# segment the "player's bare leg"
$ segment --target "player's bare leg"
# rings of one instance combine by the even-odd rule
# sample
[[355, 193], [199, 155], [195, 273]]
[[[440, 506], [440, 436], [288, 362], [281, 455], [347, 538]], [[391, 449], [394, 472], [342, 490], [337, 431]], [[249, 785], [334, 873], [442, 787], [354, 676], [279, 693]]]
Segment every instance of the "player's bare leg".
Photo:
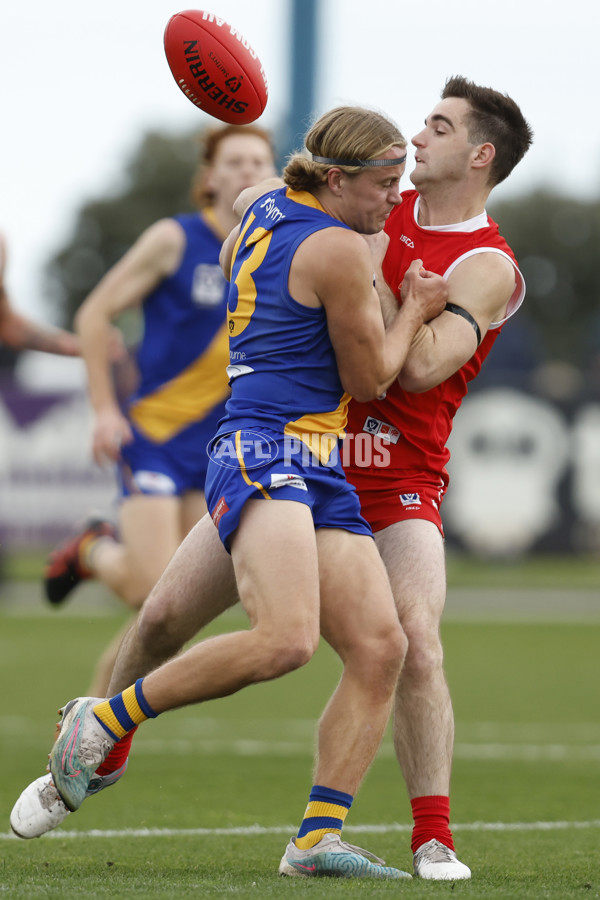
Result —
[[394, 712], [394, 745], [412, 805], [415, 823], [413, 831], [412, 848], [415, 855], [415, 872], [423, 877], [437, 880], [470, 878], [470, 870], [456, 859], [449, 823], [449, 800], [454, 734], [454, 720], [451, 699], [443, 667], [443, 651], [440, 633], [440, 622], [445, 603], [446, 583], [443, 540], [436, 526], [427, 520], [412, 520], [394, 524], [376, 534], [377, 545], [387, 569], [401, 622], [408, 639], [408, 650], [397, 688]]
[[159, 496], [138, 495], [125, 497], [119, 511], [120, 544], [112, 544], [108, 542], [100, 543], [89, 563], [96, 576], [133, 609], [139, 609], [162, 573], [184, 536], [181, 523], [181, 499], [175, 496]]
[[124, 638], [115, 665], [109, 687], [109, 696], [118, 693], [180, 651], [184, 644], [193, 637], [222, 612], [237, 602], [238, 597], [232, 559], [222, 545], [215, 527], [207, 514], [191, 531], [182, 543], [146, 601], [142, 613]]
[[[317, 647], [319, 634], [319, 595], [316, 545], [310, 511], [307, 506], [289, 501], [266, 502], [250, 500], [243, 509], [240, 527], [232, 541], [232, 555], [240, 596], [250, 620], [250, 629], [209, 638], [193, 646], [144, 678], [144, 695], [148, 703], [157, 713], [194, 703], [228, 695], [249, 684], [281, 676], [307, 662]], [[165, 573], [167, 581], [179, 566], [176, 557]], [[145, 606], [140, 619], [140, 629], [144, 628]]]
[[350, 794], [356, 793], [379, 747], [391, 710], [395, 687], [406, 651], [406, 639], [398, 622], [386, 573], [372, 538], [332, 529], [320, 529], [318, 533], [321, 579], [321, 633], [338, 654], [344, 665], [343, 675], [320, 720], [316, 783], [325, 784]]
[[[120, 513], [120, 525], [121, 543], [109, 541], [99, 542], [92, 559], [94, 574], [122, 598], [127, 605], [137, 611], [148, 596], [185, 536], [207, 511], [203, 492], [191, 491], [180, 497], [164, 497], [144, 496], [128, 497], [122, 503]], [[115, 637], [104, 651], [97, 664], [89, 692], [89, 696], [106, 696], [123, 638], [133, 623], [129, 622]]]
[[390, 713], [398, 674], [406, 648], [406, 640], [399, 624], [386, 574], [372, 538], [325, 527], [317, 532], [321, 579], [321, 632], [345, 663], [342, 677], [320, 720], [314, 782], [299, 832], [289, 842], [280, 863], [279, 874], [290, 876], [326, 875], [397, 880], [411, 877], [407, 872], [385, 865], [383, 860], [342, 840], [342, 827], [355, 795], [378, 749]]
[[445, 601], [446, 586], [443, 542], [438, 530], [431, 522], [421, 520], [393, 524], [376, 535], [377, 545], [387, 569], [401, 622], [408, 638], [409, 647], [396, 695], [394, 741], [410, 799], [427, 794], [449, 794], [454, 731], [453, 715], [449, 691], [443, 669], [443, 653], [439, 629]]

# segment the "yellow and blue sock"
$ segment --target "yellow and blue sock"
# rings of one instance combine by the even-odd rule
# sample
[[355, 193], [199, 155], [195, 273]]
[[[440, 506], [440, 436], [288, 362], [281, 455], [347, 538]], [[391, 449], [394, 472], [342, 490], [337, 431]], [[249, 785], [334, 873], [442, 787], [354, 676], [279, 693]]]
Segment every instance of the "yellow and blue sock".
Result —
[[117, 695], [94, 706], [93, 711], [98, 721], [114, 740], [118, 741], [148, 718], [155, 718], [158, 714], [150, 706], [144, 697], [142, 685], [144, 680], [140, 677], [135, 684]]
[[311, 790], [308, 803], [295, 843], [298, 848], [305, 850], [314, 847], [323, 837], [327, 833], [341, 834], [344, 821], [353, 802], [353, 796], [324, 786], [314, 785]]

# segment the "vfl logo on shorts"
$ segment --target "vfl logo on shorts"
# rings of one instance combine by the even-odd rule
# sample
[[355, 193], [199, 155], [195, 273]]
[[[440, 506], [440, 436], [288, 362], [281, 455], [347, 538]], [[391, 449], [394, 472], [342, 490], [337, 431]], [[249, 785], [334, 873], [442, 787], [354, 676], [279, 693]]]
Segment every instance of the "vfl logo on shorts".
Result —
[[284, 487], [293, 487], [304, 491], [308, 490], [304, 477], [291, 473], [271, 473], [270, 488], [273, 489]]
[[164, 473], [145, 470], [138, 470], [133, 473], [133, 481], [137, 490], [145, 494], [154, 495], [175, 495], [177, 492], [177, 486], [175, 482], [171, 477]]
[[400, 493], [399, 498], [404, 508], [419, 508], [421, 505], [421, 501], [419, 493], [406, 493], [401, 495]]
[[366, 420], [362, 430], [373, 435], [378, 435], [381, 439], [390, 443], [397, 443], [401, 434], [400, 430], [389, 424], [370, 416]]

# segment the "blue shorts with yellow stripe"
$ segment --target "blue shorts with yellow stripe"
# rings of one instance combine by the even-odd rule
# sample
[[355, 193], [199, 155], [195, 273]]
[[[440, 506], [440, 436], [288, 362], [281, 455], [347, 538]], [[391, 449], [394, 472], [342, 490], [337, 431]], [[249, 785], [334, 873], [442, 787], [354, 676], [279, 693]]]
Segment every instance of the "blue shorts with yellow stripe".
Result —
[[354, 487], [347, 480], [337, 453], [327, 464], [320, 463], [302, 442], [291, 440], [278, 431], [261, 426], [218, 434], [211, 444], [205, 490], [208, 509], [224, 546], [229, 550], [231, 538], [238, 526], [243, 507], [249, 499], [288, 500], [303, 503], [311, 509], [315, 530], [321, 528], [337, 528], [360, 534], [372, 536], [371, 528], [360, 512], [360, 503]]

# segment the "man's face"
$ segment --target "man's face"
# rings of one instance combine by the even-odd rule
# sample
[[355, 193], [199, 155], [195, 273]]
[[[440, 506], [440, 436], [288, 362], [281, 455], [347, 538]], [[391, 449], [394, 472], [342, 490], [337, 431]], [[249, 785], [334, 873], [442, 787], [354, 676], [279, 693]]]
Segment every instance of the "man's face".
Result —
[[467, 118], [470, 108], [468, 102], [461, 98], [447, 98], [438, 103], [426, 119], [424, 129], [412, 138], [412, 142], [416, 149], [415, 156], [415, 167], [409, 177], [418, 190], [433, 184], [456, 183], [465, 180], [475, 148], [468, 139]]
[[343, 193], [341, 198], [340, 219], [356, 231], [365, 234], [374, 234], [382, 230], [392, 209], [401, 202], [399, 184], [405, 169], [406, 148], [394, 147], [378, 158], [392, 159], [397, 158], [399, 161], [397, 165], [367, 168], [357, 176], [342, 176]]
[[217, 148], [214, 160], [207, 175], [207, 184], [214, 193], [216, 201], [224, 201], [230, 208], [241, 191], [275, 174], [274, 164], [270, 148], [264, 140], [256, 135], [238, 135], [229, 136], [221, 140]]

